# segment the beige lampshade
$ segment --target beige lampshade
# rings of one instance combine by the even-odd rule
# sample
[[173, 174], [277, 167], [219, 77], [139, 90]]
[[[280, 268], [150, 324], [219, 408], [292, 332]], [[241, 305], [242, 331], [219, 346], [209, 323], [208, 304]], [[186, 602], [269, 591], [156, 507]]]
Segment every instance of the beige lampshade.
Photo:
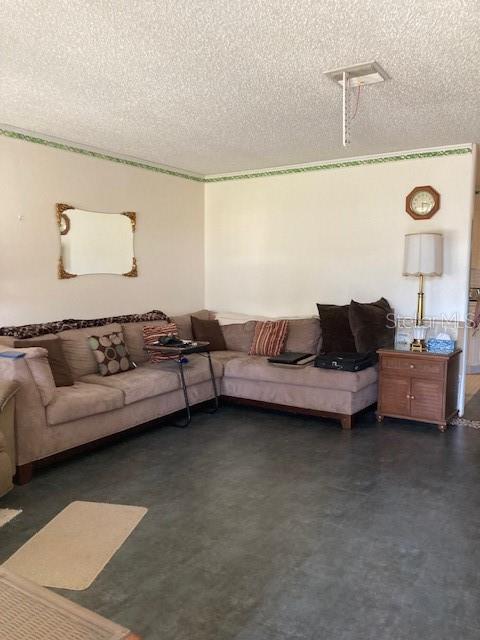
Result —
[[403, 275], [410, 276], [438, 276], [442, 275], [443, 269], [443, 238], [442, 234], [436, 233], [418, 233], [405, 235], [405, 245]]

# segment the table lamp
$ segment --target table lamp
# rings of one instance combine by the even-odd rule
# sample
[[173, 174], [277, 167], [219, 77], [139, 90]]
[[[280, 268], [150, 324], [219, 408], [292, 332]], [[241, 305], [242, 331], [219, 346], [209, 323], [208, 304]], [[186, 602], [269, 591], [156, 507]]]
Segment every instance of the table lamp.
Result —
[[417, 276], [419, 280], [419, 290], [417, 296], [417, 305], [415, 325], [413, 332], [413, 340], [410, 347], [411, 351], [426, 352], [426, 344], [425, 340], [428, 327], [423, 325], [424, 315], [424, 276], [441, 276], [443, 269], [443, 235], [438, 233], [417, 233], [405, 235], [405, 245], [403, 275], [408, 276]]

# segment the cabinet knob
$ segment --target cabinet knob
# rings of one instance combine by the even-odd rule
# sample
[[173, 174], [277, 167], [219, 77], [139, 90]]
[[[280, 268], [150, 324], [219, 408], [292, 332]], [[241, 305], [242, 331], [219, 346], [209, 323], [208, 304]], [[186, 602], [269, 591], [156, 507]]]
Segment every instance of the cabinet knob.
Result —
[[414, 364], [410, 364], [410, 368], [413, 369], [415, 368], [415, 365]]
[[410, 395], [408, 393], [406, 396], [406, 399], [410, 399]]
[[415, 398], [415, 396], [411, 395], [410, 398], [412, 400], [416, 399]]

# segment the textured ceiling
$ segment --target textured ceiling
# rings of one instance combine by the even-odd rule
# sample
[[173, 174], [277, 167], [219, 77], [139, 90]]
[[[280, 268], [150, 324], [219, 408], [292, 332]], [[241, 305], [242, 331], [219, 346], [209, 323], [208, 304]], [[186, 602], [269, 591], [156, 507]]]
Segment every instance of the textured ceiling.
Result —
[[[0, 0], [0, 123], [204, 174], [212, 174], [480, 140], [480, 0], [164, 0]], [[321, 74], [326, 69], [376, 59], [393, 78], [386, 83], [365, 88], [361, 94], [358, 113], [352, 128], [352, 144], [345, 150], [341, 144], [341, 89]]]

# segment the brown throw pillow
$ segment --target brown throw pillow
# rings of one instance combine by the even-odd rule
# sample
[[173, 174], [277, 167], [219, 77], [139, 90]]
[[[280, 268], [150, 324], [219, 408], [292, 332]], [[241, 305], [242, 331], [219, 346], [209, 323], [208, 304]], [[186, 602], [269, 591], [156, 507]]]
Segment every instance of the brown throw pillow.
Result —
[[352, 353], [357, 351], [353, 334], [350, 326], [349, 315], [349, 305], [340, 306], [317, 303], [320, 321], [323, 342], [321, 350], [324, 353], [343, 352]]
[[122, 332], [115, 332], [101, 336], [89, 336], [88, 341], [98, 364], [98, 373], [103, 376], [108, 376], [134, 369], [136, 366], [132, 361], [125, 344]]
[[374, 352], [380, 348], [392, 348], [394, 345], [395, 327], [392, 321], [393, 317], [393, 311], [385, 297], [381, 299], [375, 302], [367, 304], [357, 302], [352, 300], [349, 307], [349, 313], [350, 325], [354, 336], [356, 348], [358, 352]]
[[219, 351], [226, 350], [226, 346], [225, 339], [218, 321], [216, 320], [206, 320], [191, 316], [192, 331], [194, 339], [200, 341], [206, 341], [210, 343], [210, 351]]
[[39, 337], [30, 339], [16, 340], [13, 347], [18, 348], [39, 347], [47, 349], [48, 355], [48, 361], [52, 372], [56, 387], [71, 386], [74, 384], [73, 377], [63, 352], [61, 342], [58, 337], [46, 338]]
[[192, 332], [191, 317], [194, 316], [201, 319], [209, 319], [209, 310], [200, 310], [194, 312], [190, 314], [184, 314], [176, 316], [171, 316], [170, 321], [175, 323], [177, 327], [178, 331], [178, 335], [180, 339], [187, 340], [192, 340], [193, 336]]
[[270, 357], [279, 355], [283, 351], [287, 336], [288, 328], [288, 320], [281, 320], [279, 321], [260, 321], [256, 322], [255, 332], [253, 340], [249, 351], [249, 355], [257, 355]]

